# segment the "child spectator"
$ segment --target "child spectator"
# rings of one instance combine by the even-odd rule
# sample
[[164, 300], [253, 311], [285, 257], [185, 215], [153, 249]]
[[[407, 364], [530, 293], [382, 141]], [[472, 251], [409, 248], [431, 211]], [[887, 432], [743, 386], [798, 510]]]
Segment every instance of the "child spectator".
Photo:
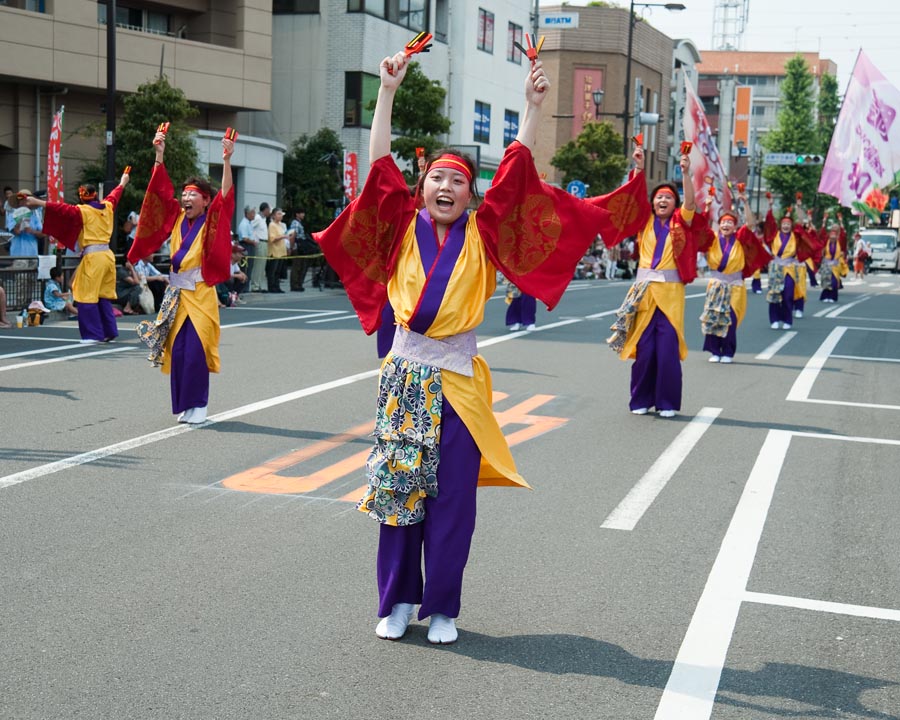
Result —
[[43, 301], [44, 305], [51, 311], [66, 311], [68, 320], [77, 319], [78, 312], [77, 308], [70, 302], [71, 296], [71, 292], [63, 292], [60, 283], [63, 273], [61, 267], [52, 267], [49, 272], [50, 278], [45, 287]]

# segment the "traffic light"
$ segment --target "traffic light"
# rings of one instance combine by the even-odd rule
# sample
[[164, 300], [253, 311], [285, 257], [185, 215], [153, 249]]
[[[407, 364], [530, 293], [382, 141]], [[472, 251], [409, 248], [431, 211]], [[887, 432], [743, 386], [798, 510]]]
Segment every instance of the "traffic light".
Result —
[[795, 162], [797, 166], [814, 165], [818, 165], [823, 164], [825, 158], [821, 155], [815, 154], [797, 154]]

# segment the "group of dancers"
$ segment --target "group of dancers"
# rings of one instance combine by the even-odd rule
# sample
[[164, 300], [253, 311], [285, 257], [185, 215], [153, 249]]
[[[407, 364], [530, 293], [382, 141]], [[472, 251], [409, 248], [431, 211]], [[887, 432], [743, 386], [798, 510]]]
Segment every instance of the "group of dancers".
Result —
[[[770, 209], [761, 239], [731, 211], [722, 212], [715, 223], [696, 208], [689, 155], [682, 155], [683, 187], [665, 181], [647, 194], [642, 146], [635, 144], [633, 170], [626, 184], [606, 196], [580, 199], [540, 181], [532, 156], [541, 108], [551, 84], [535, 51], [524, 84], [525, 107], [521, 124], [477, 210], [468, 209], [477, 194], [475, 165], [468, 157], [448, 148], [428, 157], [416, 194], [412, 194], [391, 155], [391, 121], [394, 97], [406, 74], [410, 55], [403, 51], [380, 62], [380, 85], [370, 132], [370, 169], [362, 192], [316, 239], [330, 266], [336, 270], [366, 333], [390, 322], [378, 386], [373, 448], [366, 464], [368, 487], [357, 508], [381, 524], [377, 554], [378, 637], [393, 640], [403, 637], [414, 615], [429, 620], [428, 642], [445, 645], [457, 641], [463, 576], [475, 527], [477, 486], [529, 487], [517, 470], [507, 442], [493, 414], [491, 374], [474, 337], [500, 271], [523, 297], [538, 298], [551, 310], [561, 298], [579, 261], [598, 235], [609, 248], [636, 235], [639, 258], [636, 278], [618, 312], [609, 343], [625, 360], [632, 358], [630, 412], [672, 417], [681, 409], [682, 363], [688, 353], [684, 337], [685, 285], [695, 280], [698, 250], [706, 253], [712, 271], [703, 314], [704, 346], [715, 362], [731, 363], [736, 347], [736, 330], [746, 311], [745, 278], [772, 261], [769, 295], [771, 320], [790, 326], [798, 267], [819, 250], [820, 266], [839, 272], [842, 248], [837, 234], [814, 246], [810, 233], [786, 218], [777, 227]], [[209, 373], [219, 371], [219, 319], [215, 285], [228, 277], [230, 269], [234, 134], [222, 139], [224, 164], [221, 189], [217, 194], [204, 179], [192, 178], [183, 183], [179, 203], [164, 164], [166, 134], [162, 126], [153, 139], [156, 157], [129, 260], [153, 254], [171, 235], [171, 279], [156, 320], [139, 323], [138, 334], [151, 350], [150, 359], [170, 375], [172, 410], [181, 422], [202, 423], [207, 419]], [[88, 186], [77, 206], [46, 202], [45, 229], [67, 247], [80, 246], [83, 256], [72, 283], [82, 338], [88, 342], [106, 342], [118, 336], [110, 302], [115, 296], [114, 259], [108, 245], [115, 209], [129, 175], [102, 202]], [[829, 290], [836, 301], [839, 277]]]

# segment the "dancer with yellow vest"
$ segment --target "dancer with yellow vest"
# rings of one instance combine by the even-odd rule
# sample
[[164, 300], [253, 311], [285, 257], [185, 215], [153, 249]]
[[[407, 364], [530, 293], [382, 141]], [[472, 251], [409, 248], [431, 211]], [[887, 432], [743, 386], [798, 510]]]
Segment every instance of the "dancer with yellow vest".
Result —
[[215, 194], [207, 181], [200, 178], [190, 178], [183, 185], [179, 201], [174, 198], [174, 188], [164, 165], [165, 131], [158, 131], [153, 139], [157, 158], [142, 206], [137, 234], [127, 257], [134, 263], [156, 251], [171, 234], [171, 271], [167, 288], [156, 320], [138, 323], [138, 335], [151, 348], [150, 360], [170, 376], [172, 410], [180, 422], [195, 424], [204, 422], [207, 418], [210, 372], [218, 372], [220, 368], [219, 351], [220, 325], [216, 284], [230, 278], [231, 247], [231, 219], [234, 213], [231, 160], [235, 147], [230, 130], [223, 139], [223, 169], [221, 190]]
[[89, 184], [78, 187], [80, 204], [75, 206], [58, 202], [48, 202], [32, 197], [26, 199], [28, 207], [45, 207], [44, 232], [56, 238], [58, 243], [71, 250], [81, 250], [81, 259], [73, 277], [72, 286], [73, 299], [78, 303], [78, 324], [82, 343], [110, 342], [119, 335], [111, 301], [116, 300], [116, 277], [115, 258], [109, 244], [115, 225], [115, 209], [130, 178], [129, 174], [123, 173], [119, 184], [102, 201], [98, 200], [96, 187]]

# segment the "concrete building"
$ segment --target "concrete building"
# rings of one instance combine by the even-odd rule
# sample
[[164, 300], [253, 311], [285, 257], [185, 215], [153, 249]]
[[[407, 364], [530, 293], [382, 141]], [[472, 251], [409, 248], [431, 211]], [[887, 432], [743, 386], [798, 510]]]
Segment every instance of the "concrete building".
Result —
[[[100, 0], [8, 0], [0, 8], [0, 181], [0, 185], [38, 189], [46, 186], [46, 155], [51, 118], [58, 107], [65, 104], [62, 152], [67, 197], [75, 197], [75, 186], [82, 158], [97, 159], [101, 149], [97, 137], [85, 133], [89, 125], [104, 125], [107, 79], [107, 4]], [[120, 97], [162, 73], [201, 111], [193, 125], [218, 138], [227, 126], [236, 124], [238, 110], [268, 110], [271, 99], [271, 0], [125, 0], [116, 6], [116, 90]], [[237, 201], [241, 206], [246, 185], [253, 185], [246, 198], [274, 200], [284, 151], [275, 144], [242, 136], [235, 158]], [[215, 176], [218, 153], [210, 152], [202, 135], [197, 138], [208, 172]], [[127, 158], [117, 158], [120, 168], [129, 162]]]
[[[671, 102], [675, 41], [636, 16], [631, 56], [631, 85], [627, 110], [625, 92], [628, 61], [629, 13], [628, 8], [600, 7], [542, 6], [542, 15], [562, 12], [578, 14], [577, 27], [543, 30], [546, 36], [541, 58], [555, 84], [544, 106], [544, 119], [540, 130], [536, 159], [539, 170], [546, 172], [549, 180], [558, 181], [562, 175], [550, 166], [550, 160], [558, 147], [577, 137], [586, 122], [609, 120], [620, 134], [628, 138], [643, 130], [646, 156], [645, 165], [649, 186], [664, 179], [669, 175], [673, 130], [668, 124], [673, 117], [670, 107]], [[659, 113], [661, 125], [641, 127], [638, 118], [640, 112]], [[601, 107], [595, 106], [591, 95], [596, 89], [604, 92]], [[678, 55], [682, 64], [687, 64], [689, 55]]]
[[446, 142], [478, 156], [482, 189], [488, 184], [509, 141], [515, 136], [524, 101], [523, 86], [528, 63], [511, 43], [529, 28], [530, 0], [457, 0], [412, 0], [400, 4], [369, 0], [276, 0], [273, 6], [272, 112], [242, 114], [242, 121], [249, 131], [289, 145], [302, 134], [313, 134], [324, 126], [335, 131], [346, 149], [358, 154], [361, 184], [368, 169], [368, 147], [371, 112], [366, 105], [376, 98], [379, 85], [378, 67], [382, 59], [402, 49], [420, 30], [433, 32], [432, 51], [415, 57], [426, 75], [447, 90], [445, 113], [453, 123]]
[[[763, 151], [760, 143], [765, 134], [776, 126], [781, 100], [781, 84], [785, 77], [785, 64], [799, 53], [783, 52], [702, 51], [702, 61], [699, 66], [698, 98], [702, 101], [711, 130], [715, 134], [721, 158], [731, 165], [725, 169], [734, 181], [746, 182], [755, 195], [750, 199], [755, 208], [759, 203], [759, 197], [766, 189], [760, 174]], [[750, 88], [750, 111], [749, 134], [743, 156], [733, 140], [736, 91], [740, 87]], [[837, 75], [837, 66], [833, 61], [820, 57], [818, 53], [800, 53], [814, 75], [813, 92], [818, 93], [820, 77], [824, 74]]]

